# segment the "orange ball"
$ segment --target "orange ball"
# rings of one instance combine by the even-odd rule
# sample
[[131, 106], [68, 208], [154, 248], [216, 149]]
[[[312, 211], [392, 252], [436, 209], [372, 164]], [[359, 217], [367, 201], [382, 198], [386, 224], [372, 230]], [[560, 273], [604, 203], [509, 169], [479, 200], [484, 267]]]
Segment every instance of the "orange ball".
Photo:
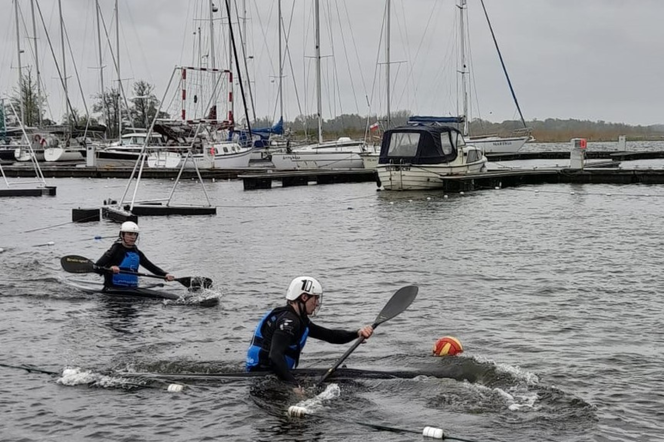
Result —
[[459, 354], [463, 352], [463, 348], [461, 342], [457, 338], [449, 336], [441, 338], [437, 340], [433, 347], [433, 354], [436, 356], [453, 356]]

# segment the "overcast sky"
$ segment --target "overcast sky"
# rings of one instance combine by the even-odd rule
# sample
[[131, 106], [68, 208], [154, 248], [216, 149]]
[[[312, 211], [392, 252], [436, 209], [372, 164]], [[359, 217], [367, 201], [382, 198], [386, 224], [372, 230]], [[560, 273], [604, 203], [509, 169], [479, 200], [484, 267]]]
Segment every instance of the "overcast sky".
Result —
[[[664, 38], [664, 0], [484, 0], [525, 120], [553, 118], [594, 120], [643, 125], [664, 123], [661, 110], [664, 99], [664, 59], [661, 55]], [[458, 13], [454, 0], [392, 0], [391, 64], [392, 110], [404, 110], [423, 115], [455, 115], [458, 110]], [[384, 28], [385, 0], [320, 0], [323, 98], [324, 118], [346, 113], [385, 113], [386, 105]], [[210, 65], [209, 43], [209, 9], [205, 0], [120, 0], [120, 70], [128, 96], [133, 81], [145, 80], [156, 86], [155, 95], [161, 99], [176, 65]], [[277, 118], [279, 111], [277, 96], [278, 73], [277, 0], [233, 0], [241, 8], [246, 5], [247, 50], [251, 87], [257, 117]], [[288, 41], [284, 75], [284, 117], [291, 120], [301, 113], [316, 113], [314, 63], [313, 0], [282, 0], [282, 8]], [[472, 116], [498, 122], [518, 117], [487, 26], [479, 0], [468, 0]], [[83, 113], [83, 95], [89, 108], [100, 88], [94, 0], [62, 0], [63, 15], [71, 49], [66, 49], [68, 84], [73, 105]], [[18, 80], [15, 14], [9, 0], [3, 0], [5, 14], [0, 19], [0, 93], [10, 95]], [[61, 86], [45, 32], [37, 16], [37, 41], [43, 83], [48, 95], [48, 116], [60, 120], [65, 111]], [[35, 64], [32, 47], [32, 26], [29, 0], [18, 0], [20, 8], [19, 27], [24, 72]], [[55, 0], [38, 0], [58, 63], [62, 61], [57, 4]], [[215, 0], [216, 67], [228, 68], [225, 5]], [[99, 0], [104, 20], [115, 52], [114, 0]], [[102, 42], [106, 87], [117, 87], [117, 77], [106, 41]], [[178, 84], [174, 82], [164, 106], [174, 115], [177, 111]], [[241, 92], [235, 87], [236, 106]], [[197, 26], [202, 26], [201, 34], [193, 34]]]

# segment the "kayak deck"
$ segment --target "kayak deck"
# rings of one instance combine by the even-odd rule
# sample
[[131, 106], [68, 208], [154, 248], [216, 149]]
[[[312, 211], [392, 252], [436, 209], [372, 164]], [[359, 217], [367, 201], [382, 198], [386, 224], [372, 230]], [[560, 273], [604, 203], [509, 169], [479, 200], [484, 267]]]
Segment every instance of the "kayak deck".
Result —
[[[68, 286], [88, 293], [103, 294], [111, 296], [119, 296], [131, 298], [163, 299], [172, 300], [183, 300], [187, 302], [188, 298], [165, 290], [158, 290], [155, 288], [161, 288], [164, 284], [156, 284], [137, 287], [136, 288], [110, 287], [104, 288], [103, 283], [95, 281], [81, 279], [61, 278], [61, 281]], [[215, 297], [198, 300], [192, 299], [196, 303], [203, 306], [213, 306], [219, 304], [219, 299]]]

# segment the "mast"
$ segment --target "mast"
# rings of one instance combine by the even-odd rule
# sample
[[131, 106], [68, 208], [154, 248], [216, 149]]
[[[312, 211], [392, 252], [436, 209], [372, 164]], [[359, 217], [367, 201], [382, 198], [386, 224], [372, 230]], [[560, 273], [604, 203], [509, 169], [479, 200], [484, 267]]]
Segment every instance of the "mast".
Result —
[[282, 0], [278, 0], [278, 40], [279, 62], [279, 80], [278, 84], [279, 90], [278, 95], [279, 93], [280, 118], [281, 116], [283, 119], [283, 75], [282, 34]]
[[17, 39], [17, 58], [18, 64], [19, 88], [20, 108], [21, 118], [21, 122], [23, 125], [25, 121], [24, 114], [25, 109], [24, 108], [23, 85], [22, 86], [23, 80], [22, 74], [21, 59], [20, 34], [19, 29], [19, 23], [18, 0], [14, 0], [15, 8], [16, 33]]
[[39, 64], [38, 50], [37, 39], [37, 30], [35, 17], [34, 4], [35, 0], [31, 0], [31, 13], [33, 32], [34, 43], [35, 65], [36, 70], [37, 92], [37, 101], [36, 105], [38, 113], [38, 123], [41, 128], [42, 125], [41, 95], [41, 76]]
[[62, 12], [61, 0], [58, 0], [58, 4], [60, 23], [61, 44], [62, 48], [63, 77], [63, 85], [65, 97], [65, 104], [67, 119], [67, 123], [68, 125], [70, 120], [71, 116], [68, 95], [67, 76], [66, 65], [66, 58], [65, 37], [64, 22]]
[[320, 42], [320, 33], [319, 0], [315, 0], [315, 52], [316, 74], [316, 85], [317, 107], [318, 129], [318, 142], [320, 145], [323, 141], [322, 130], [322, 102], [321, 79], [321, 65]]
[[100, 74], [100, 89], [102, 98], [104, 105], [105, 121], [108, 126], [109, 121], [108, 108], [105, 95], [104, 81], [103, 70], [103, 62], [101, 38], [100, 13], [99, 1], [95, 0], [96, 14], [97, 37], [98, 47], [99, 66]]
[[118, 0], [115, 0], [115, 10], [116, 32], [116, 66], [117, 70], [118, 92], [117, 110], [118, 116], [118, 139], [121, 140], [122, 138], [122, 92], [120, 62], [120, 47], [119, 24], [119, 11]]
[[458, 6], [460, 22], [459, 26], [460, 32], [460, 43], [461, 79], [463, 112], [464, 121], [463, 126], [463, 135], [468, 136], [469, 123], [468, 106], [469, 98], [467, 89], [468, 74], [465, 50], [465, 18], [466, 0], [459, 0]]
[[[232, 74], [233, 73], [234, 59], [234, 54], [236, 50], [236, 47], [233, 41], [234, 39], [232, 20], [232, 4], [227, 0], [226, 1], [228, 20], [228, 31], [229, 51], [228, 70], [230, 71], [232, 76], [231, 81], [229, 81], [230, 112], [231, 118], [228, 119], [234, 123], [234, 101], [233, 97], [234, 83], [236, 76]], [[237, 74], [240, 75], [240, 65], [238, 59], [237, 66]], [[248, 120], [248, 115], [246, 111], [247, 106], [245, 101], [245, 114], [247, 114], [247, 120]], [[247, 121], [248, 127], [250, 127], [249, 122]], [[243, 95], [243, 101], [245, 98]]]
[[214, 25], [213, 10], [214, 6], [212, 0], [210, 0], [209, 3], [210, 28], [210, 67], [214, 70], [216, 67], [215, 50], [214, 45]]
[[386, 7], [387, 11], [386, 26], [386, 96], [387, 122], [386, 127], [389, 129], [391, 126], [391, 110], [390, 106], [391, 98], [391, 75], [390, 64], [391, 60], [390, 56], [391, 14], [391, 0], [387, 0]]

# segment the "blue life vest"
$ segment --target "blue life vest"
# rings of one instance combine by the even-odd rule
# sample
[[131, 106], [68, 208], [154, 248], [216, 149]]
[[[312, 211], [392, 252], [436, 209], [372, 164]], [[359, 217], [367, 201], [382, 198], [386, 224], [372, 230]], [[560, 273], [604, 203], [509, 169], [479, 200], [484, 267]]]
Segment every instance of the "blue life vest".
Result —
[[[268, 320], [276, 325], [281, 316], [288, 311], [279, 312], [273, 310], [265, 315], [258, 324], [256, 328], [249, 348], [247, 353], [246, 366], [246, 371], [251, 371], [254, 369], [264, 369], [269, 368], [269, 347], [270, 343], [265, 342], [262, 332], [262, 328]], [[289, 369], [293, 369], [297, 367], [299, 360], [300, 352], [305, 346], [309, 331], [308, 325], [304, 330], [299, 342], [288, 347], [285, 353], [285, 358]]]
[[[117, 274], [113, 274], [112, 279], [112, 283], [114, 286], [125, 287], [138, 287], [138, 276], [136, 275], [119, 273]], [[122, 270], [127, 270], [137, 272], [140, 264], [140, 259], [139, 254], [133, 251], [130, 251], [125, 254], [123, 261], [117, 266]]]

